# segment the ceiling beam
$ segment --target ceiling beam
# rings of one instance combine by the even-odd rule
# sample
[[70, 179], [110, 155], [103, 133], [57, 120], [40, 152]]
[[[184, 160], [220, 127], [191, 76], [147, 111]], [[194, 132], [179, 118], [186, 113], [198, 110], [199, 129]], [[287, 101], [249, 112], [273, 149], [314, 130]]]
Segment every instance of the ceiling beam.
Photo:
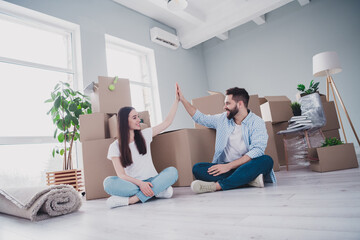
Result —
[[298, 0], [299, 4], [302, 6], [304, 6], [310, 3], [310, 0]]
[[254, 22], [258, 25], [260, 25], [266, 23], [265, 17], [265, 13], [264, 15], [262, 15], [253, 19]]
[[227, 32], [225, 32], [221, 34], [216, 36], [218, 38], [224, 41], [225, 40], [227, 40], [229, 35], [229, 34], [228, 30]]

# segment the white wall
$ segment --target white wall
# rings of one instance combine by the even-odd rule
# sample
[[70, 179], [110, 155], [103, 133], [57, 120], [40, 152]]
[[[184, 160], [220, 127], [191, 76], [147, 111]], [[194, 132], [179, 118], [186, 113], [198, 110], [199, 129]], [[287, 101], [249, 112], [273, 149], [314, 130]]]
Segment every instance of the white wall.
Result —
[[[360, 136], [360, 110], [359, 106], [360, 98], [360, 76], [359, 72], [360, 62], [360, 0], [313, 0], [307, 5], [302, 8], [296, 0], [266, 15], [267, 23], [258, 26], [252, 21], [229, 32], [229, 40], [224, 41], [213, 39], [203, 44], [204, 56], [209, 86], [210, 90], [222, 91], [234, 86], [244, 87], [252, 94], [257, 94], [261, 96], [272, 95], [285, 95], [295, 101], [296, 87], [299, 82], [308, 85], [311, 79], [314, 79], [312, 75], [312, 56], [323, 51], [337, 51], [344, 71], [333, 76], [336, 84], [346, 106], [358, 134]], [[357, 143], [346, 117], [342, 112], [343, 122], [349, 142]], [[315, 81], [320, 81], [320, 91], [325, 94], [325, 77], [315, 79]]]
[[[155, 26], [174, 33], [174, 30], [156, 21], [122, 6], [110, 0], [33, 0], [29, 1], [17, 0], [7, 0], [9, 2], [65, 20], [75, 23], [80, 25], [81, 35], [81, 44], [82, 58], [84, 82], [84, 86], [94, 81], [97, 82], [97, 76], [107, 76], [105, 45], [104, 34], [108, 34], [149, 48], [154, 49], [156, 63], [161, 106], [163, 118], [165, 118], [172, 104], [175, 97], [175, 83], [178, 82], [181, 86], [186, 96], [190, 99], [198, 96], [198, 92], [208, 88], [201, 46], [189, 50], [179, 49], [174, 51], [151, 42], [150, 38], [149, 29]], [[170, 129], [175, 129], [187, 127], [193, 127], [193, 122], [181, 106], [173, 124]]]

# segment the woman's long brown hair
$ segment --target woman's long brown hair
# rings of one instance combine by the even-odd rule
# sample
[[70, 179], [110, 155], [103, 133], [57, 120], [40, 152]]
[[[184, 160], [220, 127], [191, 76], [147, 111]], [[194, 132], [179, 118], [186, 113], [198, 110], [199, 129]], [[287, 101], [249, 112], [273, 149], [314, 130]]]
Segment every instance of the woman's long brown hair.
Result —
[[[130, 135], [129, 122], [128, 118], [130, 113], [134, 108], [130, 107], [124, 107], [119, 110], [118, 115], [119, 137], [120, 135], [119, 142], [119, 146], [121, 155], [120, 158], [121, 163], [124, 168], [131, 165], [133, 163], [132, 158], [131, 151], [129, 147], [129, 139]], [[135, 144], [139, 153], [143, 155], [147, 153], [147, 150], [145, 140], [140, 130], [134, 130], [134, 138]]]

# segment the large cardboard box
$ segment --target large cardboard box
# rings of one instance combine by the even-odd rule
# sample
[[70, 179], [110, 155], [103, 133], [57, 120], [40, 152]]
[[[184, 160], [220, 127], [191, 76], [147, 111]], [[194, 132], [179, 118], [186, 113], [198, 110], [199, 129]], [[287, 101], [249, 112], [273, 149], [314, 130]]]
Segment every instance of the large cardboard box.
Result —
[[[201, 113], [212, 115], [221, 113], [225, 111], [224, 108], [225, 95], [219, 92], [209, 91], [208, 91], [210, 95], [208, 96], [192, 99], [192, 102], [193, 106], [197, 108]], [[261, 117], [260, 105], [258, 95], [250, 95], [248, 106], [249, 109], [254, 113], [260, 117]], [[203, 126], [195, 123], [195, 128], [207, 128]]]
[[194, 180], [192, 172], [192, 167], [199, 162], [211, 162], [214, 154], [215, 144], [215, 130], [211, 129], [183, 129], [179, 130], [166, 132], [156, 136], [151, 143], [151, 148], [152, 158], [156, 169], [159, 172], [168, 167], [172, 166], [178, 169], [178, 179], [174, 186], [190, 186], [191, 182]]
[[326, 131], [337, 129], [341, 128], [340, 127], [336, 110], [334, 102], [332, 101], [328, 102], [324, 101], [322, 103], [326, 119], [326, 124], [322, 129], [323, 132]]
[[90, 114], [80, 115], [80, 140], [81, 142], [93, 140], [109, 138], [110, 137], [108, 121], [112, 114], [100, 113], [94, 113]]
[[314, 171], [321, 172], [325, 172], [353, 168], [358, 168], [358, 163], [353, 143], [347, 143], [345, 144], [327, 147], [313, 148], [308, 149], [310, 162], [310, 169]]
[[[268, 121], [266, 122], [265, 122], [269, 138], [268, 142], [268, 146], [266, 150], [265, 149], [265, 154], [269, 155], [273, 158], [274, 162], [274, 171], [276, 171], [275, 160], [281, 166], [282, 166], [286, 165], [285, 152], [284, 144], [283, 141], [283, 137], [282, 135], [278, 135], [277, 132], [287, 129], [288, 125], [288, 122], [285, 122], [273, 124], [272, 122]], [[275, 147], [277, 149], [272, 149]]]
[[[110, 136], [110, 138], [118, 138], [118, 133], [119, 133], [118, 129], [118, 125], [117, 114], [114, 114], [108, 121]], [[151, 127], [149, 111], [144, 111], [142, 112], [138, 112], [139, 116], [139, 117], [142, 121], [140, 124], [141, 129], [145, 129], [146, 128]]]
[[323, 131], [323, 133], [325, 138], [331, 138], [335, 137], [340, 140], [341, 140], [340, 136], [339, 131], [338, 129], [333, 129], [335, 130]]
[[260, 104], [261, 114], [264, 121], [271, 121], [272, 123], [276, 123], [288, 121], [293, 115], [291, 107], [291, 103], [290, 99], [285, 96], [266, 96], [262, 98], [259, 98]]
[[[98, 79], [98, 83], [93, 83], [93, 91], [90, 95], [91, 99], [92, 109], [93, 112], [112, 113], [117, 113], [121, 107], [128, 106], [132, 106], [131, 102], [130, 85], [128, 79], [123, 79], [119, 78], [116, 84], [113, 83], [115, 77], [101, 77], [101, 75]], [[113, 91], [109, 90], [109, 85], [112, 84], [116, 87]]]
[[86, 141], [82, 143], [83, 161], [84, 169], [85, 191], [85, 195], [87, 200], [109, 197], [109, 195], [104, 191], [103, 182], [106, 177], [111, 176], [117, 176], [113, 166], [112, 161], [108, 160], [107, 157], [108, 149], [111, 143], [114, 142], [114, 139], [101, 139], [103, 140]]

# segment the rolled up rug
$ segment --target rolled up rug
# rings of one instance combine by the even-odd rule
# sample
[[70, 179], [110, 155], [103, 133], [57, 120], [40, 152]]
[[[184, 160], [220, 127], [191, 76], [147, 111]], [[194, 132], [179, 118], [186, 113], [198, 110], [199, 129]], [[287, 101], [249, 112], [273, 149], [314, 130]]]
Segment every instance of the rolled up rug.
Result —
[[67, 214], [76, 211], [80, 208], [82, 203], [80, 194], [71, 186], [67, 185], [54, 185], [56, 186], [32, 187], [0, 188], [0, 212], [6, 214], [28, 219], [32, 221], [37, 221], [46, 219], [52, 217]]

